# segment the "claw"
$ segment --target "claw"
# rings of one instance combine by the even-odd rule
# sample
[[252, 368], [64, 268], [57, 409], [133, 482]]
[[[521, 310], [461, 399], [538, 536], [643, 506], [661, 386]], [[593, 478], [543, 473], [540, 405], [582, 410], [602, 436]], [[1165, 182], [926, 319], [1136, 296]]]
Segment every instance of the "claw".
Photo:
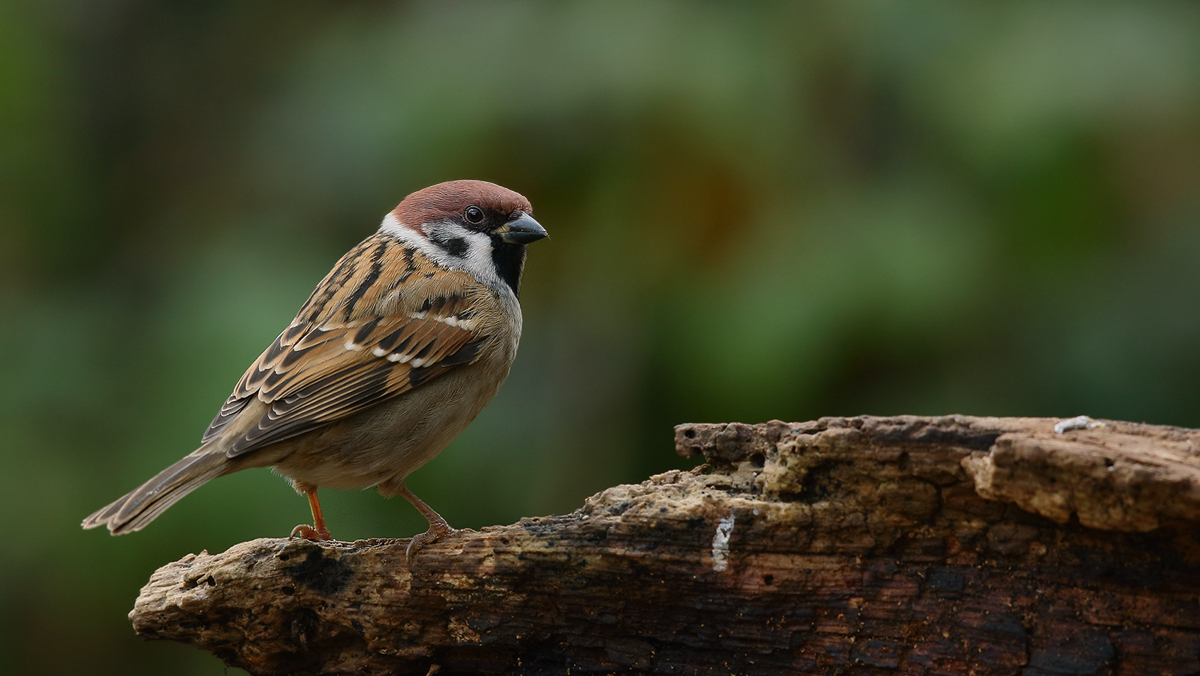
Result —
[[298, 525], [290, 532], [289, 540], [298, 536], [307, 540], [318, 541], [329, 541], [333, 539], [325, 524], [318, 499], [316, 486], [305, 484], [297, 484], [297, 488], [306, 493], [314, 521], [314, 526]]
[[442, 536], [455, 532], [454, 528], [450, 527], [447, 521], [409, 490], [402, 480], [398, 487], [397, 493], [404, 497], [427, 519], [429, 526], [427, 531], [412, 538], [406, 550], [406, 564], [411, 563], [411, 556], [422, 547], [435, 541]]
[[288, 538], [293, 539], [299, 536], [307, 540], [320, 541], [329, 541], [333, 539], [327, 528], [322, 528], [318, 529], [304, 524], [295, 526]]
[[431, 523], [429, 529], [425, 532], [412, 537], [409, 544], [406, 549], [406, 564], [411, 563], [411, 556], [417, 551], [426, 545], [435, 541], [444, 535], [450, 534], [457, 531], [451, 527], [444, 521], [440, 523]]

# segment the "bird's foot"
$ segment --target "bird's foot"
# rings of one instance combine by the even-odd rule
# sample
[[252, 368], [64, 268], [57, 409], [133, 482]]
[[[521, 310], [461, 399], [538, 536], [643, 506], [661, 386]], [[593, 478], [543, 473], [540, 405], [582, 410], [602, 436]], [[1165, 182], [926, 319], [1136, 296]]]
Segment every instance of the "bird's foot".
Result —
[[456, 529], [452, 528], [443, 520], [439, 522], [431, 522], [429, 529], [425, 532], [412, 537], [410, 542], [406, 550], [406, 563], [410, 563], [412, 555], [424, 546], [433, 542], [445, 535], [456, 532]]
[[321, 541], [329, 541], [333, 539], [328, 529], [323, 526], [316, 528], [306, 525], [297, 525], [290, 534], [289, 539], [293, 539], [298, 536], [306, 540]]
[[314, 526], [298, 525], [290, 533], [289, 540], [298, 536], [311, 541], [329, 541], [333, 539], [324, 521], [317, 494], [317, 489], [316, 485], [299, 482], [293, 482], [294, 487], [307, 495], [314, 522]]

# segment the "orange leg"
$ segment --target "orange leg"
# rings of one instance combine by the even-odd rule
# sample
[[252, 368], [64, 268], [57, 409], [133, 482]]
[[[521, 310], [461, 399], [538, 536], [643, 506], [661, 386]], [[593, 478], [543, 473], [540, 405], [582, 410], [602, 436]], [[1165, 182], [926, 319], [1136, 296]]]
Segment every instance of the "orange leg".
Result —
[[317, 486], [296, 482], [295, 487], [307, 495], [314, 522], [313, 526], [303, 525], [297, 525], [290, 534], [291, 538], [298, 536], [310, 540], [330, 541], [332, 537], [324, 521], [317, 494]]
[[417, 550], [444, 535], [455, 532], [448, 522], [407, 488], [406, 484], [402, 480], [399, 485], [398, 493], [404, 497], [427, 519], [430, 528], [425, 532], [413, 537], [406, 551], [406, 560]]

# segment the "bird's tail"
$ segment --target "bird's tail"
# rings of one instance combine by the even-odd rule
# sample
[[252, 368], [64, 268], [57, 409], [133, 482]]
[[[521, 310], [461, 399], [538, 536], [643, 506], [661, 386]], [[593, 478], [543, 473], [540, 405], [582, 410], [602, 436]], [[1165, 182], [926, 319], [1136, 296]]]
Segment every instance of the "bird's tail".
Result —
[[147, 525], [173, 504], [206, 482], [232, 470], [230, 459], [221, 451], [210, 445], [206, 445], [173, 464], [136, 489], [84, 519], [81, 526], [85, 529], [92, 529], [105, 524], [112, 535], [120, 535], [140, 530]]

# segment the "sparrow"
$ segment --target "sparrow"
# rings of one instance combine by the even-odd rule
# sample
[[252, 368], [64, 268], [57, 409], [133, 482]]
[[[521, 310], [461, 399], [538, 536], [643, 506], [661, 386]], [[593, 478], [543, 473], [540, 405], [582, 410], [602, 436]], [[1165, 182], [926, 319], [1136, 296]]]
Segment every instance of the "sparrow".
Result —
[[453, 531], [445, 519], [406, 488], [405, 477], [440, 453], [494, 397], [511, 368], [521, 334], [522, 316], [518, 298], [527, 245], [548, 235], [533, 217], [531, 205], [524, 196], [489, 182], [464, 180], [438, 184], [411, 194], [384, 218], [379, 230], [342, 257], [304, 303], [296, 317], [245, 372], [202, 437], [200, 447], [131, 492], [83, 520], [83, 529], [106, 526], [113, 536], [138, 531], [187, 494], [214, 478], [249, 468], [271, 466], [308, 499], [314, 524], [296, 526], [290, 536], [316, 540], [332, 540], [321, 511], [317, 488], [360, 489], [375, 486], [384, 497], [402, 495], [428, 520], [428, 530], [414, 539], [408, 550]]

